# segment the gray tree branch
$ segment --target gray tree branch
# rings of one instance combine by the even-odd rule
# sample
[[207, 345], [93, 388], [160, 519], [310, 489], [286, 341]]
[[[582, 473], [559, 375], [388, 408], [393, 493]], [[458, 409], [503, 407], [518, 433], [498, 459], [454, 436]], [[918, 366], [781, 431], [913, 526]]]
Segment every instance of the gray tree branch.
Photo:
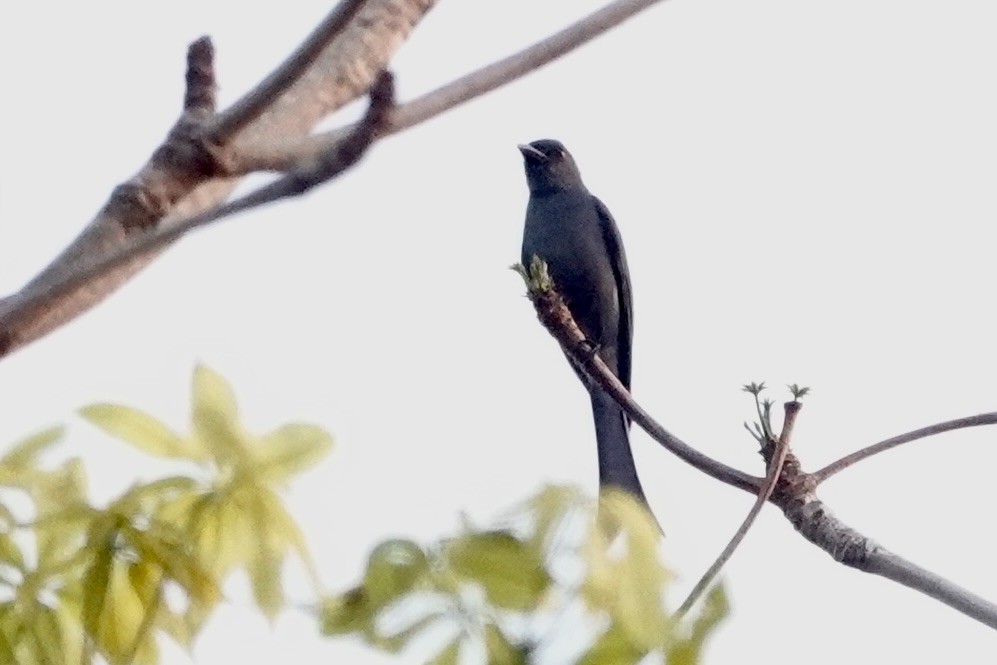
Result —
[[[335, 151], [339, 143], [350, 140], [354, 126], [315, 136], [306, 135], [319, 120], [363, 93], [425, 12], [430, 9], [436, 0], [344, 0], [280, 68], [227, 112], [205, 120], [185, 133], [172, 132], [164, 147], [201, 157], [195, 169], [185, 162], [166, 172], [151, 161], [125, 188], [133, 193], [130, 215], [116, 214], [106, 206], [73, 243], [19, 292], [0, 300], [0, 358], [30, 343], [93, 307], [151, 262], [165, 246], [190, 229], [272, 200], [266, 196], [251, 196], [215, 215], [205, 215], [229, 194], [240, 176], [256, 170], [288, 171]], [[412, 126], [541, 67], [661, 0], [619, 0], [517, 54], [485, 67], [395, 109], [377, 136], [385, 136]], [[150, 233], [154, 226], [158, 233], [148, 240], [134, 230]]]
[[[803, 470], [799, 460], [789, 449], [788, 438], [792, 422], [788, 417], [789, 430], [783, 428], [786, 446], [763, 446], [762, 453], [770, 469], [778, 463], [782, 470], [768, 500], [780, 508], [789, 521], [803, 537], [825, 551], [838, 562], [865, 572], [879, 575], [937, 599], [969, 617], [997, 629], [997, 605], [889, 551], [837, 519], [816, 495], [817, 477]], [[705, 456], [667, 432], [636, 404], [630, 394], [591, 348], [548, 276], [543, 262], [535, 261], [529, 272], [518, 266], [527, 282], [528, 294], [542, 323], [570, 357], [584, 370], [590, 380], [608, 393], [634, 421], [667, 449], [694, 467], [723, 482], [760, 496], [764, 490], [763, 479], [748, 475]], [[766, 426], [765, 437], [771, 436]]]
[[[302, 136], [311, 130], [319, 120], [365, 93], [416, 24], [434, 4], [434, 0], [367, 0], [340, 32], [326, 35], [327, 41], [302, 74], [290, 77], [281, 93], [248, 124], [235, 137], [232, 146], [210, 146], [205, 140], [205, 129], [211, 127], [211, 118], [184, 116], [146, 165], [128, 182], [116, 189], [108, 203], [63, 252], [15, 294], [0, 300], [0, 358], [46, 334], [95, 306], [153, 260], [163, 248], [135, 254], [110, 272], [97, 275], [74, 290], [55, 297], [58, 284], [115, 253], [151, 228], [168, 228], [218, 205], [231, 191], [238, 180], [228, 177], [227, 149], [237, 154], [240, 141], [255, 143]], [[180, 160], [157, 159], [157, 155], [180, 156]]]

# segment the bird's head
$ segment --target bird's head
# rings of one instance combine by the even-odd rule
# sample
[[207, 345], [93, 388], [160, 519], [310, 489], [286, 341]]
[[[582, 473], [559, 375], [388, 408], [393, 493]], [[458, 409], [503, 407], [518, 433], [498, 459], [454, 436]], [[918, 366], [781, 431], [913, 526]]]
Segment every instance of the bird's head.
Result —
[[518, 147], [523, 156], [527, 180], [531, 193], [542, 193], [579, 188], [583, 187], [579, 170], [572, 156], [558, 140], [542, 139]]

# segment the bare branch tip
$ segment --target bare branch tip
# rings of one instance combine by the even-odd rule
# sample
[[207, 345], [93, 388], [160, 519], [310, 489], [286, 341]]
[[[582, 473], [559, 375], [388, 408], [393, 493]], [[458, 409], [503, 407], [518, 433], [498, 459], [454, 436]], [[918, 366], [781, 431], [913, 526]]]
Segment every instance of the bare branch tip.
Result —
[[383, 133], [390, 123], [390, 111], [395, 107], [395, 92], [394, 75], [388, 70], [383, 70], [373, 82], [368, 92], [370, 103], [365, 120], [365, 122], [370, 124], [375, 135]]
[[214, 67], [214, 49], [210, 36], [202, 36], [189, 45], [187, 54], [186, 85], [184, 101], [184, 110], [190, 113], [196, 113], [202, 115], [210, 115], [215, 112], [216, 104], [215, 92], [216, 86]]

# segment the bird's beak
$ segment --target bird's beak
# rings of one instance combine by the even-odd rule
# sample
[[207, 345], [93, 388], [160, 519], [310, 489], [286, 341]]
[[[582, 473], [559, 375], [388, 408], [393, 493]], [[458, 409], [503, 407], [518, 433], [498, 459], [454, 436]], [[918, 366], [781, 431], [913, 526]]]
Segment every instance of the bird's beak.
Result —
[[517, 146], [523, 156], [528, 162], [537, 163], [545, 163], [549, 158], [541, 151], [531, 145], [525, 144], [521, 144]]

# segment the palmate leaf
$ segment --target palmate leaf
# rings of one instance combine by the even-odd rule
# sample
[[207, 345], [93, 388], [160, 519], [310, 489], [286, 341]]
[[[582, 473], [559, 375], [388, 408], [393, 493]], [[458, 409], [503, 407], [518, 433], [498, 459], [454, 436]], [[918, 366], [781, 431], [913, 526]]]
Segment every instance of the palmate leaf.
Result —
[[186, 439], [177, 434], [156, 418], [140, 410], [127, 406], [109, 403], [96, 403], [82, 408], [78, 412], [81, 417], [109, 434], [151, 454], [169, 458], [178, 458], [202, 461], [208, 458], [206, 451], [193, 440]]
[[457, 576], [480, 583], [489, 601], [498, 607], [516, 610], [527, 610], [536, 606], [551, 583], [551, 579], [543, 564], [542, 554], [534, 547], [504, 530], [469, 534], [448, 543], [445, 549], [445, 555], [451, 569]]

